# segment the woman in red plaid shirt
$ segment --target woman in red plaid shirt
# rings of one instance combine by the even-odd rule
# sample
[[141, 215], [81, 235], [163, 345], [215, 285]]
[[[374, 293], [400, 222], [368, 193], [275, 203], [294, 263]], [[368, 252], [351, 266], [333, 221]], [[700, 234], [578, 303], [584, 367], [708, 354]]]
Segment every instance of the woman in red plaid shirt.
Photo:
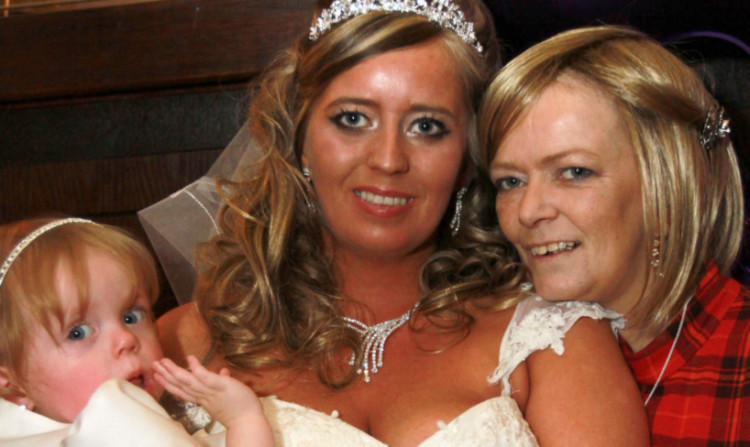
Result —
[[750, 302], [747, 289], [726, 276], [739, 250], [742, 228], [743, 201], [740, 174], [725, 113], [690, 68], [652, 39], [639, 32], [621, 27], [595, 27], [565, 32], [539, 44], [509, 63], [490, 86], [480, 116], [489, 174], [498, 190], [496, 208], [501, 228], [516, 247], [539, 295], [551, 301], [574, 300], [596, 301], [627, 316], [627, 324], [620, 334], [626, 357], [640, 385], [651, 422], [653, 446], [750, 446]]

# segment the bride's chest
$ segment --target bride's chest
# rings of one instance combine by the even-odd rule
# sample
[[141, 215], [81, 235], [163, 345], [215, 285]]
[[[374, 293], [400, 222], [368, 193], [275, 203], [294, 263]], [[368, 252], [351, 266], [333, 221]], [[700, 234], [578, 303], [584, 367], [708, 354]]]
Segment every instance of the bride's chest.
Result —
[[366, 383], [360, 378], [342, 390], [331, 390], [320, 384], [313, 372], [296, 375], [295, 379], [273, 392], [278, 399], [311, 409], [320, 414], [334, 417], [342, 422], [391, 446], [416, 446], [475, 405], [500, 395], [500, 387], [488, 383], [487, 378], [497, 365], [499, 340], [491, 346], [485, 346], [477, 337], [468, 339], [461, 343], [439, 353], [416, 349], [405, 336], [398, 337], [394, 336], [389, 342], [382, 366], [377, 373], [371, 375], [370, 383]]

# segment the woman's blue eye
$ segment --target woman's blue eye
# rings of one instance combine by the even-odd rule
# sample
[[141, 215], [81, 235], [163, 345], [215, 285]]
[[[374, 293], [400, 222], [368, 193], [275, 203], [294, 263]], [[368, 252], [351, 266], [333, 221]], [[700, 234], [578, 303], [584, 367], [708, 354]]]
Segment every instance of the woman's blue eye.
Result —
[[126, 312], [123, 317], [123, 321], [127, 324], [136, 324], [144, 320], [146, 316], [145, 312], [141, 310], [131, 310]]
[[498, 191], [505, 191], [520, 187], [522, 182], [519, 178], [513, 177], [504, 177], [496, 180], [495, 185]]
[[409, 132], [424, 136], [439, 138], [444, 136], [449, 133], [444, 123], [433, 118], [423, 117], [425, 118], [420, 118], [413, 122]]
[[581, 180], [587, 178], [594, 172], [589, 169], [581, 167], [570, 167], [564, 169], [562, 173], [562, 177], [567, 180]]
[[85, 324], [81, 324], [73, 327], [68, 333], [67, 338], [68, 340], [77, 341], [82, 340], [88, 337], [93, 333], [93, 329], [89, 325]]
[[344, 111], [337, 114], [330, 119], [335, 124], [341, 127], [348, 128], [358, 128], [365, 127], [367, 123], [366, 117], [362, 114], [358, 112], [352, 112]]

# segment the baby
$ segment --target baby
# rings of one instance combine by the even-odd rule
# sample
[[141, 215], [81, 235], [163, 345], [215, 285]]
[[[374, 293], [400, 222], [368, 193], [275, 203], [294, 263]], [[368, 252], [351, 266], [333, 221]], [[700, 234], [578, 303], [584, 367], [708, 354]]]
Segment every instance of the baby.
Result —
[[[153, 258], [144, 246], [119, 229], [78, 218], [26, 220], [0, 226], [0, 348], [0, 442], [3, 446], [90, 445], [219, 446], [228, 446], [273, 446], [273, 437], [259, 400], [252, 390], [223, 371], [217, 374], [207, 370], [193, 357], [188, 359], [189, 371], [163, 359], [150, 306], [158, 295], [158, 280]], [[181, 399], [202, 405], [227, 431], [216, 434], [197, 433], [191, 437], [155, 403], [165, 389]]]

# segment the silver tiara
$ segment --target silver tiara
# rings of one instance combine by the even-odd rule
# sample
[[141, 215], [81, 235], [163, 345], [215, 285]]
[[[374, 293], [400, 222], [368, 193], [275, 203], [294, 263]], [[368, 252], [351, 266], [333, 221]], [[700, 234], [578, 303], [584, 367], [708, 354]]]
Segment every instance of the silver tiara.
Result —
[[724, 116], [724, 108], [717, 104], [714, 104], [706, 117], [706, 120], [700, 135], [700, 141], [705, 150], [710, 150], [717, 141], [722, 139], [729, 135], [731, 131], [729, 121], [729, 119]]
[[475, 48], [480, 54], [484, 50], [476, 37], [473, 23], [466, 20], [462, 11], [450, 0], [434, 0], [430, 2], [426, 0], [336, 0], [331, 3], [330, 7], [322, 10], [314, 26], [310, 27], [309, 39], [314, 42], [334, 25], [360, 15], [375, 11], [395, 12], [417, 14], [423, 16], [445, 28], [453, 31], [464, 41]]
[[38, 237], [50, 230], [65, 224], [76, 223], [86, 223], [95, 224], [94, 222], [86, 219], [76, 218], [65, 218], [50, 222], [38, 228], [21, 240], [13, 249], [5, 260], [0, 268], [0, 286], [1, 286], [10, 267], [23, 250]]

